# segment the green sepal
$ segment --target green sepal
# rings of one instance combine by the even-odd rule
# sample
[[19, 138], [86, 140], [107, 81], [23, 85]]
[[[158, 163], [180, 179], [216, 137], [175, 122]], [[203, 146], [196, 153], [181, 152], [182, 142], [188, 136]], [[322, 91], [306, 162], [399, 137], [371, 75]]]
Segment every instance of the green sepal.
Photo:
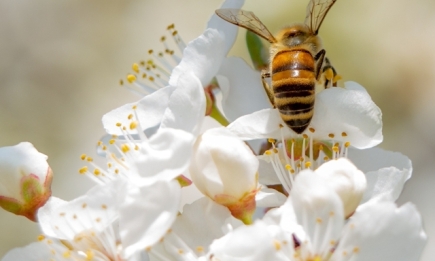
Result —
[[267, 68], [269, 63], [269, 51], [267, 47], [265, 47], [263, 42], [260, 37], [256, 34], [248, 30], [247, 29], [246, 36], [246, 41], [248, 49], [253, 65], [256, 70], [261, 70]]

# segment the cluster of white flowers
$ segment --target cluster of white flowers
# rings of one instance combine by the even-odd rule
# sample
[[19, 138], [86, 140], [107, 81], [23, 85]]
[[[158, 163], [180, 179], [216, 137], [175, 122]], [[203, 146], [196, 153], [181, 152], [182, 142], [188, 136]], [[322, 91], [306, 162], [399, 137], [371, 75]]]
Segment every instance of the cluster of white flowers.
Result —
[[[138, 101], [118, 108], [103, 116], [103, 124], [108, 134], [99, 143], [98, 152], [107, 158], [107, 167], [99, 167], [88, 155], [81, 155], [87, 165], [78, 171], [96, 183], [86, 194], [68, 202], [52, 196], [50, 188], [52, 173], [44, 155], [40, 153], [29, 143], [0, 148], [0, 206], [13, 213], [25, 216], [39, 223], [42, 233], [37, 242], [11, 250], [1, 261], [79, 260], [118, 261], [161, 260], [211, 260], [218, 261], [253, 260], [329, 261], [360, 260], [418, 260], [426, 240], [420, 215], [411, 203], [398, 207], [395, 202], [412, 171], [411, 161], [405, 156], [375, 148], [383, 139], [381, 113], [363, 87], [354, 82], [347, 82], [344, 87], [329, 88], [317, 93], [313, 119], [304, 134], [298, 135], [285, 126], [276, 109], [271, 108], [263, 89], [259, 73], [240, 58], [226, 57], [237, 36], [237, 28], [213, 15], [204, 33], [186, 45], [172, 26], [168, 27], [183, 54], [181, 58], [165, 44], [165, 51], [159, 55], [151, 51], [154, 59], [133, 65], [133, 73], [127, 76], [127, 84], [138, 92], [148, 94]], [[223, 3], [223, 8], [241, 8], [244, 0], [228, 0]], [[250, 140], [266, 140], [259, 156], [255, 153]], [[212, 117], [224, 126], [210, 127], [203, 123]], [[214, 95], [218, 88], [222, 95], [220, 104]]]

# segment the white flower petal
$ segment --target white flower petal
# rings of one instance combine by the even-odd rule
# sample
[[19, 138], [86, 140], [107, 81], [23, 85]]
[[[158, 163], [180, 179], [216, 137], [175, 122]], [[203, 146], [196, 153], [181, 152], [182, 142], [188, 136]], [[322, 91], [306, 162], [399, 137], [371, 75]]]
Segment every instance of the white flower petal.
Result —
[[217, 77], [219, 85], [223, 93], [222, 106], [226, 117], [231, 121], [233, 121], [241, 116], [252, 113], [259, 110], [272, 107], [265, 92], [261, 82], [261, 77], [259, 72], [252, 69], [243, 59], [236, 57], [229, 57], [224, 60], [218, 74], [226, 77], [228, 81], [222, 81], [222, 77]]
[[[122, 126], [130, 126], [131, 120], [128, 119], [128, 115], [133, 114], [133, 106], [137, 106], [136, 112], [138, 116], [137, 120], [142, 129], [144, 130], [157, 125], [161, 122], [163, 115], [168, 105], [169, 99], [170, 96], [175, 89], [175, 87], [167, 86], [152, 93], [144, 97], [137, 102], [126, 104], [105, 114], [102, 119], [103, 125], [107, 133], [111, 134], [120, 135], [124, 134], [120, 127], [116, 126], [116, 124], [121, 122]], [[136, 130], [129, 130], [130, 133], [135, 133], [138, 131]]]
[[278, 207], [282, 205], [286, 202], [287, 198], [285, 195], [281, 193], [274, 189], [271, 189], [266, 187], [262, 187], [262, 189], [257, 193], [255, 198], [256, 200], [256, 206], [259, 207]]
[[187, 132], [181, 130], [166, 128], [162, 128], [148, 140], [141, 143], [139, 151], [133, 150], [132, 155], [126, 159], [132, 169], [131, 173], [138, 173], [143, 178], [171, 180], [186, 171], [189, 165], [191, 154], [192, 156], [192, 148], [194, 141], [194, 136]]
[[149, 186], [135, 187], [130, 188], [124, 201], [120, 208], [120, 234], [124, 249], [124, 252], [127, 258], [131, 256], [137, 252], [155, 244], [165, 235], [167, 231], [172, 225], [177, 215], [179, 206], [181, 189], [177, 181], [168, 182], [158, 181]]
[[259, 175], [259, 183], [261, 184], [268, 185], [272, 185], [281, 184], [281, 182], [278, 177], [271, 163], [270, 162], [270, 157], [263, 155], [261, 155], [256, 157], [260, 159], [259, 164], [259, 171], [258, 169]]
[[105, 185], [98, 185], [92, 188], [84, 195], [69, 202], [63, 202], [59, 200], [50, 201], [50, 204], [42, 207], [38, 212], [38, 221], [44, 234], [50, 237], [62, 239], [73, 240], [76, 235], [87, 230], [93, 230], [97, 232], [101, 232], [110, 225], [118, 216], [117, 203], [115, 190], [117, 183], [113, 182]]
[[[293, 256], [292, 247], [285, 248], [286, 252], [281, 247], [281, 242], [292, 242], [291, 234], [286, 233], [277, 226], [269, 225], [261, 221], [256, 221], [253, 225], [247, 226], [242, 226], [225, 236], [214, 241], [210, 247], [209, 258], [212, 256], [217, 260], [234, 261], [238, 261], [242, 260], [246, 261], [269, 260], [274, 260], [278, 261], [283, 260], [289, 260]], [[206, 259], [210, 261], [214, 259]]]
[[196, 75], [204, 87], [207, 86], [218, 71], [221, 64], [226, 54], [226, 45], [224, 37], [218, 30], [209, 27], [202, 35], [190, 42], [184, 50], [182, 61], [174, 69], [169, 80], [169, 84], [172, 86], [177, 86], [179, 77], [184, 74], [188, 73], [192, 73]]
[[311, 253], [316, 253], [322, 256], [326, 256], [330, 248], [328, 247], [331, 241], [337, 242], [340, 236], [344, 221], [343, 205], [339, 196], [322, 180], [318, 178], [318, 175], [310, 170], [304, 170], [298, 174], [289, 198], [291, 200], [298, 222], [304, 229], [309, 239], [312, 249]]
[[394, 202], [399, 196], [403, 188], [406, 181], [411, 177], [412, 169], [412, 164], [409, 158], [400, 153], [388, 151], [378, 148], [373, 148], [368, 150], [356, 150], [354, 149], [349, 151], [349, 157], [356, 166], [365, 172], [367, 180], [367, 187], [362, 202], [366, 202], [370, 200], [372, 203], [385, 200]]
[[[227, 127], [230, 131], [238, 137], [245, 140], [257, 139], [272, 138], [277, 139], [281, 139], [281, 131], [283, 131], [284, 136], [289, 136], [291, 132], [290, 132], [289, 128], [284, 125], [279, 113], [276, 109], [264, 109], [241, 117], [237, 119], [229, 125]], [[280, 128], [281, 125], [284, 128]]]
[[197, 77], [192, 72], [187, 72], [187, 73], [180, 75], [177, 82], [177, 88], [172, 94], [169, 101], [168, 107], [165, 112], [161, 124], [161, 128], [171, 128], [184, 130], [195, 135], [199, 134], [203, 120], [205, 116], [205, 110], [206, 104], [204, 91], [202, 86]]
[[190, 167], [190, 171], [193, 181], [200, 191], [213, 199], [218, 195], [222, 195], [231, 196], [238, 199], [257, 188], [257, 180], [258, 160], [247, 145], [242, 141], [233, 135], [225, 128], [216, 128], [207, 131], [197, 139]]
[[[313, 119], [310, 124], [316, 131], [314, 136], [320, 139], [327, 137], [331, 133], [335, 135], [335, 139], [339, 141], [349, 141], [353, 147], [362, 149], [372, 147], [383, 141], [382, 130], [382, 114], [380, 110], [373, 101], [365, 89], [355, 82], [345, 82], [345, 88], [329, 88], [318, 93], [316, 96]], [[347, 136], [343, 138], [341, 132], [345, 132]]]
[[[382, 131], [381, 111], [373, 102], [368, 94], [363, 87], [353, 82], [347, 82], [345, 88], [334, 87], [322, 91], [317, 94], [314, 109], [314, 114], [311, 122], [309, 126], [315, 129], [314, 133], [309, 132], [308, 134], [317, 140], [330, 140], [329, 135], [334, 134], [334, 141], [345, 142], [349, 142], [353, 146], [360, 149], [372, 147], [380, 143], [383, 140]], [[282, 136], [286, 139], [299, 137], [282, 120], [277, 109], [265, 109], [251, 114], [240, 117], [227, 127], [239, 137], [246, 140], [253, 139], [268, 138], [281, 139]]]
[[[207, 25], [207, 28], [213, 28], [218, 30], [225, 35], [225, 48], [224, 55], [226, 56], [229, 51], [233, 45], [236, 39], [238, 30], [238, 27], [229, 23], [216, 15], [217, 14], [213, 14], [209, 21]], [[221, 9], [226, 8], [239, 9], [243, 6], [244, 2], [244, 0], [227, 0], [222, 4]]]
[[70, 256], [71, 260], [84, 260], [84, 257], [80, 258], [76, 253], [69, 251], [67, 247], [60, 242], [59, 241], [50, 239], [50, 243], [46, 242], [34, 242], [24, 247], [15, 248], [8, 252], [0, 261], [30, 261], [51, 260], [56, 261], [65, 260], [67, 259], [61, 255], [68, 253]]
[[[393, 202], [380, 202], [376, 204], [361, 206], [351, 218], [344, 228], [343, 235], [337, 248], [330, 260], [344, 261], [348, 260], [357, 261], [363, 261], [367, 260], [376, 261], [394, 260], [407, 261], [418, 261], [426, 241], [426, 236], [422, 229], [422, 221], [420, 216], [414, 205], [409, 203], [397, 208]], [[342, 255], [345, 251], [348, 255]]]
[[339, 195], [342, 201], [344, 209], [344, 217], [349, 217], [355, 210], [360, 203], [366, 188], [366, 179], [364, 174], [359, 170], [346, 158], [339, 158], [339, 159], [326, 162], [314, 171], [319, 177], [321, 179]]
[[220, 205], [208, 198], [205, 197], [189, 205], [186, 205], [183, 210], [182, 215], [178, 216], [172, 228], [173, 232], [179, 237], [193, 250], [201, 249], [204, 253], [208, 252], [208, 248], [212, 241], [223, 236], [228, 233], [228, 228], [235, 228], [244, 224], [241, 221], [231, 216], [230, 212], [227, 208]]

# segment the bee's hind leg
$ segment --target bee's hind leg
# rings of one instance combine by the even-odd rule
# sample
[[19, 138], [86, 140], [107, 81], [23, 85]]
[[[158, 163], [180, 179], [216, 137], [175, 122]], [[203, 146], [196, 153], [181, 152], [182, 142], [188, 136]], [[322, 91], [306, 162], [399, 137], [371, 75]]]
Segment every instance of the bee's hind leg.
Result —
[[270, 78], [270, 73], [267, 69], [263, 69], [261, 72], [261, 75], [263, 87], [268, 97], [270, 102], [275, 109], [274, 99], [274, 95], [273, 92], [270, 87], [268, 83], [266, 82], [265, 78]]
[[325, 59], [324, 65], [322, 69], [322, 72], [325, 76], [325, 81], [324, 85], [325, 89], [331, 87], [329, 86], [337, 87], [337, 83], [342, 77], [339, 75], [337, 73], [335, 69], [331, 64], [328, 58], [326, 56]]

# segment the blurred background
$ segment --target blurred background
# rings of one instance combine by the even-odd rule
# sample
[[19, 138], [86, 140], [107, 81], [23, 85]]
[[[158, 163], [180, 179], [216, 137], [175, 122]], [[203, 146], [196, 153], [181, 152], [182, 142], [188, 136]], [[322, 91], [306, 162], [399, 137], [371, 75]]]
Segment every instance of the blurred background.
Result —
[[[101, 116], [110, 110], [140, 98], [119, 86], [119, 82], [131, 69], [131, 64], [147, 57], [147, 51], [151, 48], [159, 49], [159, 37], [166, 34], [167, 25], [174, 23], [186, 43], [202, 33], [210, 16], [221, 4], [222, 0], [170, 0], [106, 1], [2, 0], [0, 7], [0, 146], [14, 145], [22, 141], [32, 142], [39, 151], [49, 156], [49, 162], [54, 172], [53, 195], [68, 200], [83, 194], [93, 183], [78, 175], [78, 169], [83, 165], [79, 157], [82, 152], [95, 156], [95, 145], [104, 132], [101, 123]], [[354, 80], [365, 86], [375, 102], [383, 110], [384, 141], [380, 146], [384, 149], [401, 152], [411, 158], [414, 168], [412, 179], [407, 184], [398, 203], [413, 202], [421, 213], [429, 240], [421, 260], [432, 261], [435, 251], [435, 189], [435, 0], [406, 0], [339, 0], [331, 10], [322, 26], [320, 33], [328, 56], [345, 80]], [[259, 1], [247, 0], [244, 9], [254, 11], [272, 32], [277, 32], [283, 25], [303, 21], [308, 0], [281, 0]], [[0, 257], [9, 250], [35, 241], [40, 232], [37, 224], [0, 210]], [[238, 39], [230, 54], [248, 58], [244, 40], [245, 30], [240, 30]]]

